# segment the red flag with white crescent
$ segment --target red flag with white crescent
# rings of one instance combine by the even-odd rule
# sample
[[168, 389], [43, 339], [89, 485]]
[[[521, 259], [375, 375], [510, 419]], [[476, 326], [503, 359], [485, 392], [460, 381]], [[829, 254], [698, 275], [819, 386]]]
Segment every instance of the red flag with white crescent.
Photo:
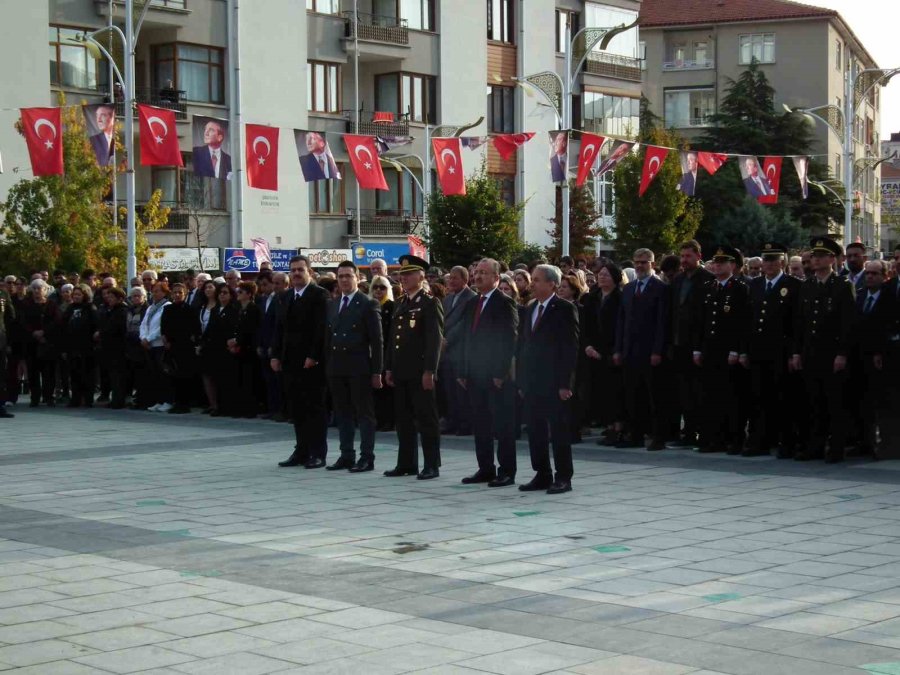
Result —
[[782, 161], [783, 157], [765, 157], [763, 162], [762, 169], [771, 189], [769, 195], [762, 197], [758, 197], [759, 204], [774, 204], [778, 202]]
[[439, 181], [444, 195], [466, 195], [466, 189], [462, 164], [460, 139], [456, 137], [451, 138], [432, 138], [432, 144]]
[[581, 143], [578, 160], [578, 169], [576, 179], [576, 186], [582, 186], [595, 163], [602, 147], [606, 139], [604, 137], [589, 133], [581, 133]]
[[64, 171], [61, 114], [59, 108], [21, 108], [21, 114], [22, 124], [34, 176], [62, 175]]
[[375, 137], [371, 136], [353, 135], [345, 134], [343, 137], [351, 164], [361, 189], [370, 189], [389, 190], [381, 167], [376, 145]]
[[697, 153], [698, 163], [711, 175], [715, 174], [722, 165], [726, 162], [728, 155], [723, 153], [703, 152], [702, 151]]
[[139, 118], [141, 161], [141, 166], [183, 166], [183, 161], [178, 141], [175, 114], [173, 110], [156, 107], [144, 104], [136, 104]]
[[519, 147], [530, 140], [536, 134], [533, 132], [524, 132], [526, 133], [508, 134], [500, 134], [493, 136], [493, 143], [495, 148], [504, 160], [509, 160]]
[[643, 195], [649, 186], [658, 174], [669, 152], [669, 148], [646, 145], [645, 157], [642, 174], [639, 192], [639, 197]]
[[279, 128], [254, 124], [245, 124], [245, 156], [248, 187], [273, 191], [278, 191], [278, 154]]

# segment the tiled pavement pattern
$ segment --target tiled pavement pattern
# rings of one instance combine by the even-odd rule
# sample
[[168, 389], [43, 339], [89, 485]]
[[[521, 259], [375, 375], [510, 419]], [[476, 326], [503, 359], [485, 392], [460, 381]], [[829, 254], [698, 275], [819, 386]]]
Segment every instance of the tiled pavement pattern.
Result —
[[[688, 451], [620, 452], [585, 444], [576, 451], [575, 492], [559, 496], [460, 485], [459, 478], [475, 469], [470, 439], [445, 439], [442, 478], [427, 482], [383, 478], [379, 471], [394, 465], [394, 437], [380, 434], [378, 472], [359, 475], [274, 467], [291, 449], [288, 425], [130, 412], [21, 410], [0, 424], [0, 671], [62, 675], [89, 673], [353, 673], [481, 673], [682, 674], [834, 675], [865, 672], [900, 673], [900, 466], [892, 461], [826, 467], [758, 458], [700, 457]], [[525, 444], [521, 444], [521, 478], [530, 479]]]

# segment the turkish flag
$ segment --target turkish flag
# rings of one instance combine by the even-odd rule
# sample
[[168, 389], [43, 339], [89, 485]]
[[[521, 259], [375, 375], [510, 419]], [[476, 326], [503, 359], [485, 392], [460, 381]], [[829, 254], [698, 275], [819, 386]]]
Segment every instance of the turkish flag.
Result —
[[448, 195], [466, 195], [466, 189], [462, 164], [460, 139], [456, 137], [451, 138], [433, 138], [432, 143], [438, 176], [443, 194]]
[[763, 161], [762, 168], [764, 174], [771, 188], [771, 192], [768, 196], [758, 198], [759, 204], [775, 204], [778, 200], [782, 162], [783, 157], [765, 157]]
[[20, 112], [24, 133], [34, 176], [62, 175], [64, 171], [62, 129], [60, 108], [22, 108]]
[[669, 148], [646, 145], [645, 157], [642, 174], [639, 192], [639, 197], [643, 195], [656, 176], [659, 172], [669, 152]]
[[606, 139], [604, 137], [589, 133], [581, 133], [581, 143], [578, 160], [578, 170], [576, 180], [576, 186], [582, 186], [595, 162]]
[[273, 191], [278, 191], [278, 150], [279, 128], [253, 124], [245, 124], [245, 157], [248, 187]]
[[427, 251], [424, 242], [418, 237], [414, 235], [408, 235], [407, 240], [408, 238], [409, 252], [413, 255], [425, 259], [427, 256]]
[[724, 164], [728, 157], [727, 154], [707, 152], [701, 152], [703, 151], [697, 153], [698, 163], [711, 175], [715, 174], [718, 169]]
[[377, 150], [375, 137], [345, 134], [343, 138], [347, 148], [350, 161], [360, 187], [364, 189], [370, 189], [389, 190], [381, 167]]
[[496, 150], [504, 160], [509, 160], [519, 147], [530, 140], [535, 135], [534, 131], [515, 134], [500, 134], [493, 136], [493, 143]]
[[141, 155], [141, 166], [183, 166], [183, 161], [178, 142], [175, 115], [173, 110], [156, 107], [144, 104], [137, 104], [139, 120]]

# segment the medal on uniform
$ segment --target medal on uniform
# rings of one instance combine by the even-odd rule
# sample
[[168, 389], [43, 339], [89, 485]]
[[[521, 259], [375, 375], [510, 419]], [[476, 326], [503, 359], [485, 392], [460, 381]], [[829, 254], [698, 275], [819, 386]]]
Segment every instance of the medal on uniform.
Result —
[[782, 297], [786, 297], [788, 294], [788, 289], [786, 288], [782, 288], [780, 292], [780, 293]]
[[409, 323], [410, 328], [415, 328], [416, 323], [416, 319], [414, 318], [410, 318]]
[[730, 312], [730, 308], [731, 309], [729, 305], [724, 305], [723, 310], [726, 313]]

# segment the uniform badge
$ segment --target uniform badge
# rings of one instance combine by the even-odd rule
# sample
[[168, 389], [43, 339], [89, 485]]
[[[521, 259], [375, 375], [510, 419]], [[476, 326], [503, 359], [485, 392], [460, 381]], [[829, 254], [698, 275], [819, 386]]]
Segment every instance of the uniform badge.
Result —
[[731, 309], [729, 305], [724, 305], [723, 309], [725, 313], [726, 313], [730, 312], [730, 308]]
[[410, 318], [409, 323], [410, 328], [415, 328], [416, 323], [416, 319], [414, 318]]
[[788, 289], [786, 288], [782, 288], [780, 292], [780, 294], [782, 297], [786, 297], [788, 294]]

